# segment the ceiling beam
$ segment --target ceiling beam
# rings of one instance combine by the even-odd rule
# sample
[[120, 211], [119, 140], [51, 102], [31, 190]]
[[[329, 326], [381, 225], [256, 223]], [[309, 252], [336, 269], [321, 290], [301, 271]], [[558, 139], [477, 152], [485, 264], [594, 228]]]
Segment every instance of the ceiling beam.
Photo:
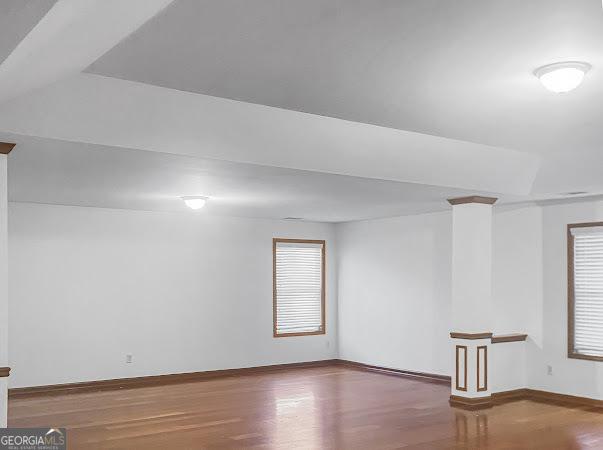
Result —
[[0, 102], [36, 88], [44, 86], [65, 77], [82, 71], [106, 52], [169, 4], [173, 0], [59, 0], [0, 65]]
[[203, 95], [90, 74], [80, 74], [0, 105], [0, 137], [15, 134], [229, 161], [368, 178], [456, 188], [478, 193], [529, 194], [541, 161], [537, 156], [513, 150], [446, 138]]

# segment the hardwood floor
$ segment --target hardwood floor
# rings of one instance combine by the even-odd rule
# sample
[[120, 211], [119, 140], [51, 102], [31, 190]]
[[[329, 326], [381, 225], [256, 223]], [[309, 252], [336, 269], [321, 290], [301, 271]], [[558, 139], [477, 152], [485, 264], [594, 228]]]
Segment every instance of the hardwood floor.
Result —
[[225, 449], [246, 448], [297, 449], [558, 449], [603, 449], [603, 413], [589, 408], [571, 408], [529, 401], [517, 401], [482, 411], [463, 411], [448, 406], [449, 388], [444, 385], [336, 366], [286, 370], [278, 372], [237, 376], [198, 382], [100, 392], [12, 399], [9, 403], [9, 427], [45, 426], [67, 427], [69, 449]]

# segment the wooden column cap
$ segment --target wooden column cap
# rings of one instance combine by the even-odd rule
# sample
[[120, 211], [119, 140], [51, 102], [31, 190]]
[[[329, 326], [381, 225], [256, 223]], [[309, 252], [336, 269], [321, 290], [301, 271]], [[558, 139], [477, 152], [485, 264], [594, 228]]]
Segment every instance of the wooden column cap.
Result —
[[16, 144], [14, 143], [12, 143], [0, 142], [0, 154], [5, 154], [5, 155], [9, 154]]
[[452, 206], [456, 205], [472, 203], [476, 203], [492, 205], [497, 201], [497, 198], [492, 197], [476, 196], [469, 196], [465, 197], [451, 198], [447, 200]]

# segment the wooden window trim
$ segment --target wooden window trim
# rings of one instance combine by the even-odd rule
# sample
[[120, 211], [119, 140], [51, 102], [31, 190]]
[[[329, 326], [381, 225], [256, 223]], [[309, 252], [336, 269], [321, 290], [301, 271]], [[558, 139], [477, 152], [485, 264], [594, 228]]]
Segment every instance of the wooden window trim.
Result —
[[590, 222], [586, 223], [567, 224], [567, 261], [568, 273], [567, 278], [568, 300], [568, 309], [567, 313], [568, 319], [568, 358], [595, 361], [603, 361], [603, 356], [587, 355], [575, 352], [574, 345], [575, 324], [574, 315], [575, 298], [574, 297], [574, 238], [571, 231], [575, 228], [596, 227], [603, 227], [603, 222]]
[[[280, 238], [273, 238], [273, 337], [277, 338], [284, 337], [293, 337], [317, 335], [322, 335], [326, 334], [326, 309], [325, 304], [326, 252], [326, 240], [320, 240], [296, 239]], [[311, 332], [277, 333], [277, 296], [276, 273], [276, 255], [277, 243], [290, 243], [313, 244], [320, 244], [322, 249], [321, 254], [321, 330]]]

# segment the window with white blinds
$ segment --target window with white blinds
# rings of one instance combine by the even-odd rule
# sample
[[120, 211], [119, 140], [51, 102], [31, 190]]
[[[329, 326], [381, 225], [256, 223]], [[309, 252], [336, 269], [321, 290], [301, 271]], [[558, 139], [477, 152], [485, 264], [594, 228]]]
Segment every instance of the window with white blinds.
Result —
[[324, 303], [325, 298], [324, 281], [325, 241], [281, 239], [274, 239], [273, 244], [273, 290], [274, 336], [297, 336], [307, 334], [323, 334], [325, 330]]
[[570, 277], [569, 305], [570, 311], [569, 337], [570, 356], [582, 358], [603, 360], [603, 222], [594, 224], [581, 224], [568, 226]]

